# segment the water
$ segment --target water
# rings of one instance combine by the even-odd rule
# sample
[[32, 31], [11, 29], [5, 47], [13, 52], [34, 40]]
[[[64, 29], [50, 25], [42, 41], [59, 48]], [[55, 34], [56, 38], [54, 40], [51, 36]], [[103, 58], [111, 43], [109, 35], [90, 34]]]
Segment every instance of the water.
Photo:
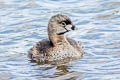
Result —
[[[0, 0], [0, 80], [120, 80], [120, 0]], [[78, 40], [82, 42], [85, 48], [84, 47], [85, 51], [86, 54], [81, 59], [67, 63], [64, 64], [54, 65], [49, 64], [39, 65], [35, 63], [30, 62], [27, 56], [27, 51], [37, 42], [45, 38], [47, 38], [47, 32], [46, 27], [51, 16], [56, 14], [58, 13], [62, 13], [67, 15], [72, 19], [73, 23], [77, 26], [78, 30], [71, 32], [67, 34], [66, 35], [76, 40]]]

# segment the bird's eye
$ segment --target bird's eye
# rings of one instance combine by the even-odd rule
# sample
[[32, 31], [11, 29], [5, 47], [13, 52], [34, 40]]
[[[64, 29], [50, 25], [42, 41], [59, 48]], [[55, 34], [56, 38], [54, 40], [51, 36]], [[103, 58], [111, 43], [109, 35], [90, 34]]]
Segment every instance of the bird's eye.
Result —
[[66, 23], [64, 22], [60, 23], [65, 26], [66, 26]]

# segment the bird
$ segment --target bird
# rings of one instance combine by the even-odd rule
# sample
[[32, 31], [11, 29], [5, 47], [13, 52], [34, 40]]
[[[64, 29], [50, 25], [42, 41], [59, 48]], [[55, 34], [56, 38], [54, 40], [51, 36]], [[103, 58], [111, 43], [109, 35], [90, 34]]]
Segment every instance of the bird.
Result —
[[38, 62], [43, 62], [54, 61], [61, 60], [69, 58], [70, 59], [74, 58], [78, 59], [76, 58], [81, 58], [84, 53], [84, 51], [83, 46], [82, 46], [80, 41], [76, 41], [73, 39], [69, 38], [65, 36], [65, 33], [68, 33], [70, 31], [75, 30], [76, 27], [73, 24], [71, 20], [68, 16], [61, 14], [57, 14], [53, 16], [49, 20], [47, 29], [48, 33], [48, 39], [44, 39], [36, 43], [37, 44], [33, 46], [28, 52], [29, 53], [28, 55], [30, 59], [35, 61]]

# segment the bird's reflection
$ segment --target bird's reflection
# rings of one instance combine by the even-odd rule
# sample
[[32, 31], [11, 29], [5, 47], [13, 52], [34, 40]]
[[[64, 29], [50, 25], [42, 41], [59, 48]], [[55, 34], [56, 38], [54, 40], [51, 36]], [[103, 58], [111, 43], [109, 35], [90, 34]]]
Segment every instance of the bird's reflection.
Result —
[[68, 66], [66, 65], [61, 65], [56, 67], [57, 72], [55, 72], [55, 75], [60, 75], [58, 76], [63, 75], [69, 73]]
[[[39, 68], [40, 72], [50, 71], [50, 74], [52, 73], [52, 75], [47, 74], [43, 74], [45, 75], [43, 76], [47, 75], [45, 76], [47, 77], [51, 80], [65, 80], [63, 79], [68, 80], [74, 80], [79, 77], [80, 77], [81, 73], [82, 72], [72, 71], [70, 70], [70, 66], [68, 65], [71, 60], [70, 59], [66, 59], [66, 60], [59, 61], [49, 62], [36, 62], [38, 66], [41, 66]], [[32, 62], [34, 62], [33, 60]]]

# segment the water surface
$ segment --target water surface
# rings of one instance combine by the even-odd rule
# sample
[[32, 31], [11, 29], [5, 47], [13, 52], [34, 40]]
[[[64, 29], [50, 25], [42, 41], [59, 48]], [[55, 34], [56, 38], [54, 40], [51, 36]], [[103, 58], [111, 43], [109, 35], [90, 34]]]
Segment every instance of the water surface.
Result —
[[[67, 80], [120, 80], [120, 1], [118, 0], [0, 0], [0, 80]], [[27, 56], [27, 51], [37, 42], [45, 38], [47, 38], [47, 27], [48, 21], [52, 15], [58, 14], [59, 13], [60, 13], [68, 15], [72, 20], [78, 29], [79, 30], [66, 34], [68, 37], [81, 41], [85, 48], [85, 53], [86, 53], [83, 57], [83, 58], [63, 64], [55, 65], [48, 64], [40, 65], [39, 64], [30, 62]]]

